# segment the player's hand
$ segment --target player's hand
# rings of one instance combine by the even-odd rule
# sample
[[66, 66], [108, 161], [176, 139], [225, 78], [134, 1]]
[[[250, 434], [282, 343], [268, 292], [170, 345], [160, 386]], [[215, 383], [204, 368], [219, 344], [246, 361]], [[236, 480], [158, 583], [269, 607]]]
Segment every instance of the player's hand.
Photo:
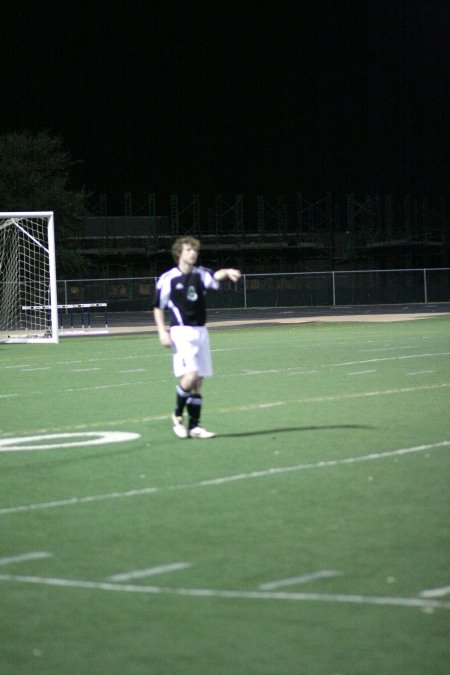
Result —
[[173, 345], [169, 332], [165, 330], [166, 331], [163, 331], [159, 332], [159, 336], [160, 344], [164, 347], [171, 348]]
[[236, 283], [241, 277], [241, 272], [236, 269], [230, 268], [227, 270], [228, 276], [227, 274], [228, 277], [231, 281]]

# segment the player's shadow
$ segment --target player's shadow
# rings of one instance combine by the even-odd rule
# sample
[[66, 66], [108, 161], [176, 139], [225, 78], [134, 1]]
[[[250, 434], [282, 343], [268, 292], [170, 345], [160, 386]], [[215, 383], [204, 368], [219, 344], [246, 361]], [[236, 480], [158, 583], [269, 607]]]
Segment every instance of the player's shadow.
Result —
[[231, 438], [252, 436], [265, 435], [274, 435], [282, 433], [314, 431], [344, 429], [373, 429], [374, 427], [366, 425], [350, 424], [344, 424], [340, 425], [331, 425], [309, 426], [290, 427], [266, 429], [254, 431], [225, 433], [220, 433], [216, 434], [216, 438]]

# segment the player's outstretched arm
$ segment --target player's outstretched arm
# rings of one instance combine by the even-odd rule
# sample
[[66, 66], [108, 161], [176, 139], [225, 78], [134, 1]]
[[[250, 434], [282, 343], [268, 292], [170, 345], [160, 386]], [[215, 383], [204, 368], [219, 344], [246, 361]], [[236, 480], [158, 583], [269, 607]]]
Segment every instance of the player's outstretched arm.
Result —
[[239, 270], [232, 268], [223, 268], [218, 270], [214, 273], [214, 277], [217, 281], [221, 281], [225, 279], [229, 279], [234, 282], [237, 282], [241, 277], [241, 273]]
[[165, 324], [164, 311], [158, 307], [154, 307], [154, 317], [155, 321], [158, 331], [159, 339], [162, 346], [167, 347], [172, 347], [172, 342], [170, 336]]

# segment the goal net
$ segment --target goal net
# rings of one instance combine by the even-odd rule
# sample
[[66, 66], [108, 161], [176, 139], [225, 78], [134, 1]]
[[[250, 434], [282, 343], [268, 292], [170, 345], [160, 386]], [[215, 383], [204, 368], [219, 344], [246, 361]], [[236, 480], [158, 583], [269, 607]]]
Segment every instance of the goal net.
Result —
[[58, 320], [53, 212], [0, 212], [0, 342], [39, 342], [54, 343], [58, 342]]

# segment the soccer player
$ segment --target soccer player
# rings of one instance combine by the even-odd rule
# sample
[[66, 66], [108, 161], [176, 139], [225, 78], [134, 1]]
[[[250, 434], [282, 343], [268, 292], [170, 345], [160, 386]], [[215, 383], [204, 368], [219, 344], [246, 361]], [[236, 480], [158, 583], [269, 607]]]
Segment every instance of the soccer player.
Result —
[[[205, 295], [207, 290], [220, 288], [220, 282], [226, 279], [237, 282], [241, 276], [240, 271], [232, 268], [225, 268], [215, 271], [196, 265], [200, 249], [200, 241], [194, 237], [186, 236], [177, 239], [172, 246], [172, 253], [176, 266], [162, 274], [157, 282], [154, 306], [154, 316], [161, 345], [173, 349], [173, 368], [175, 376], [179, 381], [176, 387], [176, 406], [172, 415], [173, 431], [180, 438], [192, 438], [207, 439], [216, 436], [213, 432], [207, 430], [200, 425], [202, 402], [201, 394], [203, 379], [212, 375], [212, 366], [208, 330], [206, 326], [206, 310]], [[171, 327], [167, 330], [164, 311], [167, 307], [171, 313]], [[187, 408], [188, 424], [184, 425], [183, 414]]]

